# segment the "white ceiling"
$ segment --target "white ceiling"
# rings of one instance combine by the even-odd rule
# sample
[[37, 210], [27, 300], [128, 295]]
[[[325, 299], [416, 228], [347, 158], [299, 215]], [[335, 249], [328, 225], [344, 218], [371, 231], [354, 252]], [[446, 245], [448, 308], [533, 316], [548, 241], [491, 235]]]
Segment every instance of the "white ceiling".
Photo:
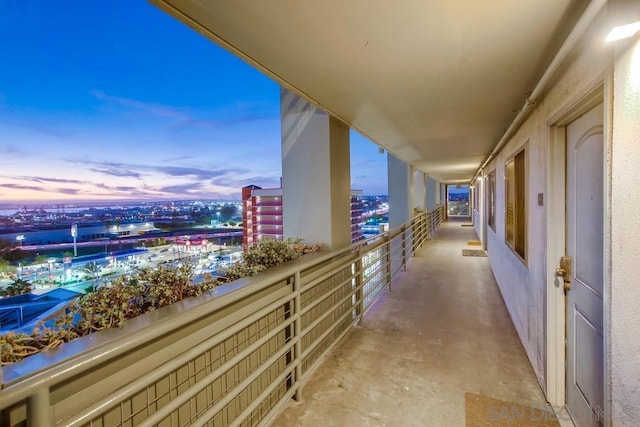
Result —
[[583, 0], [201, 0], [150, 0], [165, 10], [323, 108], [398, 157], [439, 180], [447, 182], [469, 181], [511, 122], [588, 1]]

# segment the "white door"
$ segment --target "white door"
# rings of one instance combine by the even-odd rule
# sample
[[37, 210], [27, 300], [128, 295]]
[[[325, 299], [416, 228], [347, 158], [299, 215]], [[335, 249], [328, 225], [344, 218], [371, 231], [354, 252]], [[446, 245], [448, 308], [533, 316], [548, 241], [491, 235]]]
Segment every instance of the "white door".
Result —
[[577, 427], [598, 426], [604, 425], [603, 412], [603, 272], [603, 205], [604, 182], [603, 108], [600, 104], [567, 126], [567, 255], [572, 258], [571, 288], [567, 292], [567, 407]]

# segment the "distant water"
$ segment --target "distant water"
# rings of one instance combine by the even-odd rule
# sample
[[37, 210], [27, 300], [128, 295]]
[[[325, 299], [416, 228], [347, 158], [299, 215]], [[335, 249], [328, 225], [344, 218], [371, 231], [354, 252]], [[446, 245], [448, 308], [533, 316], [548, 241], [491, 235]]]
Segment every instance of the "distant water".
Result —
[[[10, 216], [14, 214], [19, 211], [24, 210], [21, 208], [19, 209], [0, 209], [0, 216]], [[60, 209], [59, 212], [72, 213], [76, 213], [85, 210], [89, 209], [85, 207], [80, 207], [78, 208], [68, 208]], [[44, 210], [50, 213], [56, 213], [59, 211], [55, 209], [46, 209]], [[27, 208], [30, 210], [33, 208]]]

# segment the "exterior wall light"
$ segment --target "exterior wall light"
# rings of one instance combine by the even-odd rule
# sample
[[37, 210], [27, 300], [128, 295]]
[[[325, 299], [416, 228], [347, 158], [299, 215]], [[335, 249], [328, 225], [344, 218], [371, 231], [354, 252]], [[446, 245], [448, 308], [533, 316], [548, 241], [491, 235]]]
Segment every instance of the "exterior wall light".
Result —
[[607, 3], [607, 12], [610, 31], [605, 38], [606, 43], [633, 37], [640, 31], [640, 1], [636, 0], [609, 0]]
[[640, 30], [640, 21], [628, 24], [616, 26], [609, 32], [605, 39], [606, 42], [611, 42], [628, 38], [635, 36]]

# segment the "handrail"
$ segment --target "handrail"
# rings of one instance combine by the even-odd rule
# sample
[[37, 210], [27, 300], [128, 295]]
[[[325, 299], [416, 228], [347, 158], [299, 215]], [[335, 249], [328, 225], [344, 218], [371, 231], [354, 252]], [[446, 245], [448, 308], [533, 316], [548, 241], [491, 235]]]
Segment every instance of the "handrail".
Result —
[[[443, 218], [442, 206], [433, 211], [420, 213], [403, 225], [339, 250], [311, 254], [250, 278], [242, 279], [219, 287], [209, 294], [179, 302], [131, 320], [122, 328], [102, 331], [73, 341], [50, 353], [34, 355], [22, 362], [3, 368], [5, 384], [0, 392], [0, 425], [17, 425], [24, 421], [24, 414], [38, 414], [37, 423], [47, 426], [56, 423], [83, 424], [129, 400], [141, 389], [190, 364], [202, 353], [221, 345], [233, 337], [246, 336], [267, 316], [271, 319], [265, 334], [235, 348], [233, 353], [206, 376], [206, 383], [198, 376], [193, 389], [179, 399], [171, 397], [154, 411], [158, 414], [170, 414], [191, 396], [195, 396], [223, 373], [235, 371], [240, 360], [268, 342], [280, 340], [281, 344], [245, 378], [241, 378], [224, 391], [225, 398], [200, 411], [200, 415], [215, 412], [246, 392], [245, 387], [259, 376], [268, 374], [274, 378], [287, 378], [285, 389], [273, 382], [259, 391], [258, 396], [277, 394], [279, 405], [292, 395], [300, 398], [302, 385], [323, 355], [337, 344], [353, 325], [362, 321], [364, 313], [391, 283], [391, 278], [435, 231]], [[78, 390], [73, 389], [73, 382], [88, 376], [100, 382], [90, 373], [116, 363], [123, 357], [134, 357], [136, 362], [144, 364], [149, 357], [160, 364], [154, 370], [153, 365], [133, 379], [121, 374], [111, 391], [103, 391], [79, 411], [67, 415], [55, 421], [50, 409]], [[145, 349], [162, 339], [179, 347], [174, 350], [148, 354]], [[248, 416], [262, 406], [250, 400], [246, 406], [234, 411]], [[229, 308], [238, 306], [237, 310], [225, 315]], [[228, 325], [217, 331], [213, 325]], [[267, 413], [274, 414], [274, 407], [269, 407]], [[213, 326], [205, 328], [195, 327], [200, 324]], [[307, 326], [301, 328], [303, 316]], [[197, 424], [203, 420], [199, 418], [192, 423]]]

